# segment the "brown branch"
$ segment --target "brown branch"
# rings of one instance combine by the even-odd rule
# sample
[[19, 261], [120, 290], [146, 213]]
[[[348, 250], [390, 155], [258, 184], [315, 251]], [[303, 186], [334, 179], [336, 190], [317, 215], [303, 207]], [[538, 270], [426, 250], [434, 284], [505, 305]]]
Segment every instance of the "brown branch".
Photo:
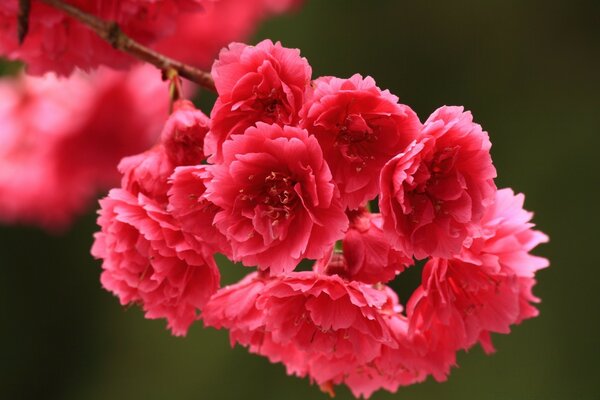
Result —
[[176, 70], [178, 75], [191, 81], [209, 90], [216, 91], [214, 81], [210, 73], [196, 68], [170, 58], [155, 51], [143, 45], [126, 35], [120, 28], [116, 22], [105, 21], [91, 14], [85, 12], [75, 7], [60, 0], [40, 0], [43, 2], [57, 9], [61, 10], [70, 16], [87, 26], [94, 31], [102, 38], [108, 42], [116, 49], [127, 53], [141, 60], [154, 65], [163, 71]]
[[17, 18], [17, 32], [18, 40], [19, 44], [22, 44], [26, 37], [29, 29], [29, 18], [31, 6], [31, 0], [19, 0], [19, 6]]

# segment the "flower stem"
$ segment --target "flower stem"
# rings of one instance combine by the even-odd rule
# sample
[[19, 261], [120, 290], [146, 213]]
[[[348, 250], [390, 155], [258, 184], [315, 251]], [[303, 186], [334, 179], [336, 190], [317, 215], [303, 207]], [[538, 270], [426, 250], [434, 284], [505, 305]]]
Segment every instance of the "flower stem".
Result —
[[191, 81], [209, 90], [216, 91], [213, 78], [209, 72], [204, 71], [170, 58], [151, 49], [143, 45], [126, 35], [120, 28], [116, 22], [106, 21], [94, 16], [60, 0], [40, 0], [50, 6], [60, 10], [87, 26], [95, 32], [103, 39], [110, 43], [114, 48], [129, 54], [141, 60], [154, 65], [163, 71], [176, 70], [178, 75]]

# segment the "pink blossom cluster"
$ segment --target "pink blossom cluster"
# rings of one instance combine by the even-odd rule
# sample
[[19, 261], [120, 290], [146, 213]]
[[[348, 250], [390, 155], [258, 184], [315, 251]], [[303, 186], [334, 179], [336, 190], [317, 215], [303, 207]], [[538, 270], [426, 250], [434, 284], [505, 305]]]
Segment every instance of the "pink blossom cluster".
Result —
[[[90, 29], [61, 11], [41, 1], [32, 1], [29, 22], [29, 33], [22, 44], [18, 44], [17, 31], [17, 16], [19, 8], [19, 0], [5, 0], [0, 3], [0, 54], [25, 61], [28, 65], [28, 72], [36, 75], [49, 71], [54, 71], [61, 75], [69, 75], [75, 66], [87, 70], [102, 64], [113, 68], [122, 69], [129, 67], [135, 60], [129, 56], [117, 51]], [[204, 0], [71, 0], [64, 2], [103, 19], [116, 22], [125, 33], [145, 44], [150, 44], [172, 33], [175, 29], [176, 18], [181, 14], [201, 11]]]
[[[132, 66], [133, 58], [112, 48], [87, 27], [40, 1], [33, 1], [28, 34], [22, 46], [17, 43], [17, 24], [18, 0], [0, 1], [0, 55], [27, 61], [26, 73], [35, 74], [52, 71], [40, 76], [3, 77], [0, 81], [0, 222], [33, 224], [52, 231], [65, 229], [76, 216], [87, 210], [97, 193], [118, 184], [119, 176], [116, 166], [120, 158], [146, 150], [154, 144], [168, 115], [168, 84], [161, 81], [160, 72], [152, 67]], [[222, 46], [234, 40], [241, 40], [250, 35], [260, 21], [268, 16], [288, 10], [299, 4], [298, 0], [97, 0], [93, 1], [71, 0], [65, 2], [98, 16], [117, 22], [126, 33], [168, 55], [201, 67], [209, 67]], [[129, 70], [120, 72], [101, 67], [96, 71], [82, 72], [102, 64]]]
[[[523, 209], [524, 196], [509, 189], [496, 189], [488, 135], [462, 107], [440, 107], [422, 124], [415, 112], [387, 90], [381, 90], [372, 78], [355, 75], [349, 78], [323, 77], [312, 80], [310, 65], [300, 52], [266, 40], [253, 47], [235, 42], [221, 52], [211, 71], [219, 94], [209, 118], [187, 102], [179, 102], [164, 128], [160, 143], [147, 152], [121, 161], [122, 184], [102, 200], [93, 255], [102, 260], [102, 285], [120, 298], [122, 304], [139, 303], [149, 318], [165, 318], [174, 335], [184, 335], [194, 321], [202, 319], [205, 325], [229, 330], [232, 345], [237, 343], [286, 367], [288, 374], [306, 377], [330, 393], [335, 385], [346, 384], [356, 396], [368, 397], [379, 388], [394, 391], [432, 376], [437, 380], [445, 380], [458, 352], [480, 342], [486, 351], [493, 351], [490, 333], [508, 333], [511, 326], [538, 314], [533, 304], [539, 301], [532, 293], [536, 271], [547, 266], [548, 261], [529, 252], [548, 237], [532, 228], [531, 214]], [[219, 271], [212, 257], [216, 252], [255, 270], [236, 284], [219, 288]], [[414, 265], [415, 260], [426, 260], [420, 285], [408, 299], [400, 299], [388, 284]], [[298, 271], [300, 261], [316, 260], [311, 271]], [[380, 212], [370, 211], [377, 202]]]
[[[145, 45], [188, 63], [208, 68], [221, 47], [234, 40], [241, 40], [248, 36], [262, 19], [274, 14], [285, 12], [300, 4], [299, 0], [62, 0], [66, 3], [106, 21], [115, 21], [125, 34]], [[19, 0], [1, 0], [0, 5], [0, 56], [23, 61], [27, 64], [28, 74], [39, 75], [52, 70], [60, 75], [69, 75], [76, 67], [87, 71], [103, 65], [116, 69], [127, 69], [137, 61], [128, 54], [120, 52], [86, 26], [40, 0], [32, 1], [29, 19], [29, 30], [22, 44], [17, 41]]]
[[154, 143], [168, 114], [167, 83], [160, 81], [161, 72], [150, 66], [139, 66], [126, 73], [102, 68], [90, 75], [80, 71], [67, 78], [49, 74], [43, 77], [20, 76], [0, 80], [0, 222], [35, 224], [51, 230], [59, 230], [66, 227], [74, 217], [87, 209], [99, 191], [112, 187], [120, 180], [116, 165], [122, 157], [143, 151]]

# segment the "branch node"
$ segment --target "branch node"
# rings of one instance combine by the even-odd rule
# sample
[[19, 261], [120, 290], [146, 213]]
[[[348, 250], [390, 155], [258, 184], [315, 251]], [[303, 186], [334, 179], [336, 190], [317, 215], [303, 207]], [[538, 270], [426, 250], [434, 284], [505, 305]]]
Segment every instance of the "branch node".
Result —
[[118, 50], [121, 50], [123, 46], [122, 39], [123, 34], [119, 26], [116, 22], [107, 22], [105, 26], [106, 26], [105, 33], [103, 33], [104, 38], [110, 43], [112, 47]]
[[29, 30], [29, 19], [31, 7], [31, 0], [19, 0], [19, 8], [17, 18], [17, 34], [19, 45], [23, 44]]

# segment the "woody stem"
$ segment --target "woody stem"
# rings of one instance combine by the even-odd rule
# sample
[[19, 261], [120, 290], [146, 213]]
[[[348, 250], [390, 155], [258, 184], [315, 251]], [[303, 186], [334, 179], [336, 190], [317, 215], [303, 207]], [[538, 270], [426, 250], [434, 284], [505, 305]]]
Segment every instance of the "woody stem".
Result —
[[209, 72], [204, 71], [170, 58], [151, 49], [141, 44], [124, 33], [116, 22], [106, 21], [94, 16], [60, 0], [40, 0], [50, 6], [60, 10], [87, 26], [116, 49], [124, 52], [153, 65], [164, 71], [175, 70], [178, 75], [195, 83], [209, 90], [216, 91], [213, 78]]

